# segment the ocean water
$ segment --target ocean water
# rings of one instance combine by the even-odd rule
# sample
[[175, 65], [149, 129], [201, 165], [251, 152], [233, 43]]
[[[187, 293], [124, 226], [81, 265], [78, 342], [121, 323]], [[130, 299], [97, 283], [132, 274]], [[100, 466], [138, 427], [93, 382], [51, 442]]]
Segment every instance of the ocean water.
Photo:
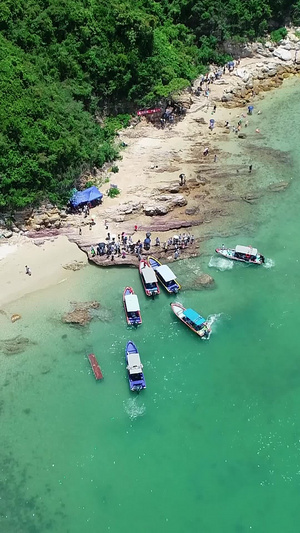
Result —
[[[197, 531], [207, 533], [298, 532], [300, 476], [300, 381], [298, 335], [299, 319], [299, 241], [300, 157], [299, 151], [300, 81], [295, 78], [254, 106], [263, 112], [250, 118], [247, 138], [240, 145], [240, 155], [235, 144], [232, 157], [246, 166], [253, 162], [253, 177], [242, 173], [241, 179], [253, 180], [253, 188], [265, 191], [253, 204], [244, 203], [243, 232], [227, 238], [216, 236], [203, 244], [201, 257], [175, 263], [173, 267], [183, 285], [205, 271], [215, 278], [215, 288], [210, 290], [183, 290], [175, 299], [208, 317], [213, 326], [210, 341], [201, 341], [172, 314], [170, 304], [174, 299], [162, 291], [158, 299], [153, 301], [144, 295], [138, 272], [133, 269], [101, 269], [89, 266], [74, 274], [72, 283], [64, 282], [57, 288], [37, 293], [7, 306], [0, 316], [0, 401], [1, 429], [0, 470], [0, 531], [4, 533], [88, 533], [97, 531], [126, 532], [138, 528], [147, 533]], [[256, 246], [267, 258], [266, 265], [259, 267], [233, 263], [217, 257], [213, 250], [223, 242], [229, 246], [237, 243]], [[138, 345], [148, 387], [138, 395], [130, 394], [125, 367], [125, 344], [130, 338]], [[61, 323], [61, 315], [70, 308], [70, 302], [95, 300], [102, 304], [97, 316], [87, 328], [77, 328]], [[140, 300], [143, 323], [136, 331], [127, 328], [122, 305], [122, 291], [127, 284], [133, 286]], [[104, 375], [103, 382], [95, 382], [86, 356], [90, 351], [96, 354]], [[283, 192], [266, 192], [266, 186], [283, 180], [291, 183]], [[11, 325], [10, 313], [20, 313], [23, 319]], [[10, 339], [19, 346], [19, 353], [10, 354]], [[262, 134], [254, 133], [258, 126]]]

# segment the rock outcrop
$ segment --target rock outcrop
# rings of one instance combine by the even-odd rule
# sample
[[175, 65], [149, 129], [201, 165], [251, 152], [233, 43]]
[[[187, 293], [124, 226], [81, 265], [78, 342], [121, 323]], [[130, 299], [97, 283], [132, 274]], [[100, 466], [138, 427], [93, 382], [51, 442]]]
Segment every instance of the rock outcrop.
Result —
[[214, 278], [207, 274], [204, 273], [199, 276], [183, 284], [183, 290], [196, 290], [211, 289], [215, 288], [215, 282]]
[[187, 205], [187, 201], [185, 197], [179, 194], [175, 195], [161, 195], [153, 198], [153, 200], [148, 204], [144, 206], [144, 214], [148, 216], [153, 216], [157, 215], [161, 216], [165, 215], [172, 210], [177, 207], [181, 207]]
[[99, 309], [100, 305], [99, 302], [93, 301], [91, 302], [74, 302], [70, 304], [74, 307], [72, 311], [63, 315], [62, 320], [65, 323], [76, 325], [84, 326], [90, 322], [94, 318], [91, 311], [94, 310]]
[[27, 338], [20, 335], [16, 336], [16, 337], [0, 341], [0, 351], [2, 351], [6, 356], [15, 355], [23, 352], [27, 349], [26, 348], [36, 343]]

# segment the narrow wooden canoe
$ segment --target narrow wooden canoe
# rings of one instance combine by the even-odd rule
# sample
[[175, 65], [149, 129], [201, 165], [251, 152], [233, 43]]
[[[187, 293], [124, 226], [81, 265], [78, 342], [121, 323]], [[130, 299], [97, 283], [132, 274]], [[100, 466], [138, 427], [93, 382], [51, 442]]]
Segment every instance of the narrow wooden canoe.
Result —
[[94, 354], [89, 354], [88, 357], [89, 360], [96, 380], [100, 380], [103, 379], [103, 375], [97, 360]]

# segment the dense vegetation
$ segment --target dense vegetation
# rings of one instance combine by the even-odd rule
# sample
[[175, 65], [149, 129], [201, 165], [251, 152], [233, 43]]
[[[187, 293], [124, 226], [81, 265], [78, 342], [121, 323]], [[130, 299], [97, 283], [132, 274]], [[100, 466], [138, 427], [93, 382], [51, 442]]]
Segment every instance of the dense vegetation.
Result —
[[173, 91], [184, 87], [204, 69], [204, 65], [212, 61], [221, 63], [226, 59], [219, 51], [219, 46], [225, 39], [248, 40], [264, 35], [266, 31], [283, 25], [286, 16], [292, 16], [300, 25], [300, 0], [63, 0], [2, 0], [0, 14], [0, 119], [0, 208], [19, 208], [36, 203], [46, 196], [53, 202], [65, 201], [71, 188], [82, 171], [116, 158], [116, 150], [112, 141], [116, 130], [128, 120], [126, 115], [100, 120], [94, 118], [112, 115], [112, 111], [131, 111], [137, 106], [147, 106], [158, 102]]

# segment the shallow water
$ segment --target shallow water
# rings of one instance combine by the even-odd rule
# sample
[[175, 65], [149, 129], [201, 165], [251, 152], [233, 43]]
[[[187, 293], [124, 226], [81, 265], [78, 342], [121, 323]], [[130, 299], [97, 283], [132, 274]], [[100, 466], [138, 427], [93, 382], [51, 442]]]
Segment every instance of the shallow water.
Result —
[[[300, 108], [299, 80], [291, 80], [284, 88], [269, 95], [258, 105], [263, 114], [250, 118], [248, 144], [243, 145], [243, 161], [253, 161], [255, 177], [262, 185], [292, 178], [292, 185], [284, 192], [267, 194], [253, 205], [245, 203], [246, 231], [225, 241], [225, 245], [252, 244], [268, 257], [264, 268], [234, 263], [214, 255], [214, 248], [221, 244], [219, 237], [206, 241], [201, 258], [176, 263], [173, 268], [184, 283], [204, 271], [215, 277], [216, 289], [203, 291], [182, 291], [175, 299], [211, 318], [212, 334], [209, 341], [202, 341], [176, 319], [169, 305], [174, 299], [162, 292], [157, 300], [146, 299], [136, 269], [98, 269], [91, 266], [74, 274], [73, 283], [62, 283], [59, 288], [42, 292], [10, 305], [6, 311], [22, 313], [22, 320], [12, 324], [5, 315], [0, 314], [1, 340], [19, 335], [31, 342], [23, 352], [10, 356], [0, 353], [0, 371], [2, 446], [0, 452], [0, 531], [7, 533], [81, 533], [98, 531], [127, 532], [139, 526], [144, 531], [225, 533], [298, 531], [300, 468], [300, 432], [299, 428], [300, 378], [296, 330], [299, 319], [298, 292], [299, 283], [298, 222], [300, 156], [298, 152]], [[124, 350], [128, 339], [137, 343], [144, 366], [147, 389], [137, 396], [130, 393], [126, 376]], [[84, 330], [62, 324], [60, 318], [74, 300], [85, 301], [98, 299], [103, 306], [98, 318]], [[139, 296], [143, 320], [141, 328], [132, 331], [126, 326], [122, 304], [122, 292], [125, 285], [132, 285]], [[104, 375], [104, 381], [96, 384], [86, 357], [89, 352], [96, 353]], [[258, 124], [265, 137], [254, 136]], [[285, 163], [281, 151], [288, 152], [289, 164]]]

